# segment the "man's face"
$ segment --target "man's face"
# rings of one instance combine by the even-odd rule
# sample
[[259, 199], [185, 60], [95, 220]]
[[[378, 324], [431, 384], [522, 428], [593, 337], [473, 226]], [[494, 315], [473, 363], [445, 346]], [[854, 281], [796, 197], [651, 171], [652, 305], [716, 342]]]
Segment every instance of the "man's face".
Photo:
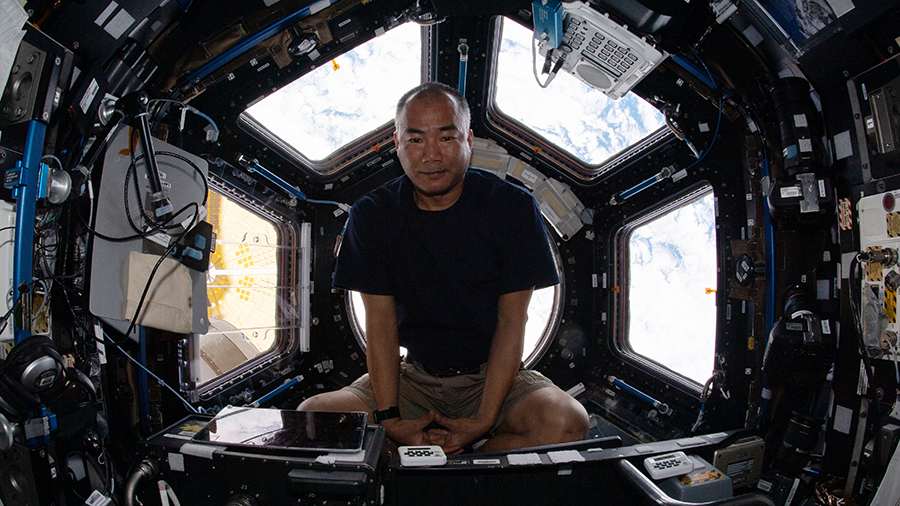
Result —
[[458, 112], [452, 99], [442, 93], [413, 99], [407, 103], [399, 118], [394, 136], [399, 159], [406, 175], [410, 178], [416, 191], [417, 203], [423, 209], [444, 209], [452, 205], [461, 194], [464, 175], [470, 161], [473, 135], [466, 124], [463, 115]]

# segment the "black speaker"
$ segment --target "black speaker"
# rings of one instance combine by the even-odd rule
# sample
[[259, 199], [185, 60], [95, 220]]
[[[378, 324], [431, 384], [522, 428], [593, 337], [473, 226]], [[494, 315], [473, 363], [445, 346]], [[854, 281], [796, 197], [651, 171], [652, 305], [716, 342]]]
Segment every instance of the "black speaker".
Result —
[[[4, 126], [26, 122], [36, 118], [45, 122], [49, 121], [52, 105], [40, 100], [42, 96], [46, 98], [50, 78], [55, 72], [57, 80], [62, 64], [62, 59], [51, 55], [23, 41], [20, 46], [14, 63], [0, 105], [0, 126]], [[54, 91], [57, 84], [53, 83]]]
[[0, 128], [34, 120], [48, 123], [53, 112], [59, 105], [60, 99], [68, 83], [68, 77], [71, 72], [73, 54], [39, 31], [27, 25], [25, 38], [20, 44], [7, 84], [0, 99]]
[[62, 381], [65, 376], [65, 368], [63, 360], [50, 338], [39, 335], [32, 335], [17, 343], [9, 353], [6, 360], [0, 363], [0, 408], [15, 418], [25, 411], [39, 408], [41, 404], [40, 394], [49, 390]]

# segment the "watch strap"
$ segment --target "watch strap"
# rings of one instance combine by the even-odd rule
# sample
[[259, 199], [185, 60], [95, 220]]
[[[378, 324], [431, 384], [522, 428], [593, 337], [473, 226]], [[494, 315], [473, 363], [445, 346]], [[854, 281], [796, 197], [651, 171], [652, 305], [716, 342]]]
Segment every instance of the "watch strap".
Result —
[[377, 410], [373, 412], [374, 418], [376, 423], [380, 423], [386, 420], [396, 418], [400, 418], [400, 410], [398, 406], [393, 406], [387, 409], [379, 411]]

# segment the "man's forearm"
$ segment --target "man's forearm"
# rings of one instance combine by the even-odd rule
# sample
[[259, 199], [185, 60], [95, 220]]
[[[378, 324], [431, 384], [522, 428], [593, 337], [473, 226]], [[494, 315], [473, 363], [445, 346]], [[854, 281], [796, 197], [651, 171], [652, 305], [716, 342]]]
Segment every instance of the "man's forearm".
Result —
[[363, 298], [366, 309], [367, 345], [367, 365], [371, 384], [376, 401], [376, 410], [383, 410], [393, 406], [398, 406], [399, 400], [399, 339], [394, 302], [392, 297], [364, 295]]
[[527, 308], [533, 290], [527, 290], [501, 296], [498, 307], [498, 323], [490, 350], [484, 391], [479, 410], [479, 417], [494, 423], [499, 415], [500, 409], [514, 381], [520, 365], [523, 351], [525, 326], [527, 319]]

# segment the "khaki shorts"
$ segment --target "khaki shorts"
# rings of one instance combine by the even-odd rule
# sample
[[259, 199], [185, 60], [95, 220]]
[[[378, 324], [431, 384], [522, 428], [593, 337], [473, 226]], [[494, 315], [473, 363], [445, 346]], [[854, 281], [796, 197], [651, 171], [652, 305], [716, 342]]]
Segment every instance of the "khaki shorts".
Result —
[[[403, 360], [401, 364], [400, 381], [400, 410], [402, 419], [418, 419], [431, 410], [454, 419], [471, 417], [477, 413], [483, 392], [487, 365], [482, 365], [478, 373], [446, 377], [433, 376], [426, 373], [420, 364]], [[515, 405], [531, 393], [540, 389], [555, 386], [550, 380], [538, 372], [521, 368], [518, 373], [502, 406], [497, 420], [491, 430], [492, 433], [505, 419]], [[353, 393], [363, 400], [372, 411], [376, 410], [376, 404], [368, 373], [364, 375], [343, 389]]]

